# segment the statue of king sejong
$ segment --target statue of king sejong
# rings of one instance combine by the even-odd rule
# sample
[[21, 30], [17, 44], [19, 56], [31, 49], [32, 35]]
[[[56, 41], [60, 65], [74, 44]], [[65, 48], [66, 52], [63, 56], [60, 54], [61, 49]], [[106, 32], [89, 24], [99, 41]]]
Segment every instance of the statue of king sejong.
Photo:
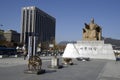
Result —
[[94, 19], [91, 19], [91, 21], [89, 25], [85, 23], [85, 28], [83, 30], [83, 35], [82, 40], [101, 40], [101, 38], [102, 32], [101, 34], [102, 30], [101, 27], [94, 23]]

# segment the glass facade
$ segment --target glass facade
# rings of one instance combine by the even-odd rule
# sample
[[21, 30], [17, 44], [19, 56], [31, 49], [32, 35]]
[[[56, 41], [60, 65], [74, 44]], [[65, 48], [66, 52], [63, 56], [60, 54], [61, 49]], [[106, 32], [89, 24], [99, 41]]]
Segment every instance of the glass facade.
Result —
[[37, 8], [38, 7], [31, 6], [33, 7], [24, 7], [22, 10], [22, 27], [21, 31], [22, 29], [21, 36], [21, 43], [28, 44], [28, 38], [30, 34], [31, 33], [37, 36], [38, 38], [38, 43], [46, 42], [50, 42], [49, 43], [53, 41], [50, 41], [54, 38], [55, 40], [55, 31], [56, 19], [53, 17], [49, 15], [43, 11]]

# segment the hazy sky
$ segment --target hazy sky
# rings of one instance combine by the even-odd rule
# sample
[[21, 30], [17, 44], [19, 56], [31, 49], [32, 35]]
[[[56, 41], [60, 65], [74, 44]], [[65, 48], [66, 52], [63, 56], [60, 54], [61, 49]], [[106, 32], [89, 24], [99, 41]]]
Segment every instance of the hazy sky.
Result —
[[85, 22], [89, 24], [92, 17], [93, 18], [95, 19], [95, 23], [101, 26], [102, 28], [102, 36], [107, 37], [115, 38], [116, 39], [120, 39], [120, 0], [0, 0], [0, 24], [2, 24], [5, 26], [0, 26], [0, 28], [6, 30], [11, 29], [21, 32], [21, 9], [22, 7], [31, 6], [35, 6], [46, 12], [52, 16], [56, 18], [56, 38], [57, 42], [64, 41], [62, 40], [68, 41], [70, 41], [75, 40], [73, 41], [81, 40], [82, 36], [82, 28], [84, 28], [84, 24]]

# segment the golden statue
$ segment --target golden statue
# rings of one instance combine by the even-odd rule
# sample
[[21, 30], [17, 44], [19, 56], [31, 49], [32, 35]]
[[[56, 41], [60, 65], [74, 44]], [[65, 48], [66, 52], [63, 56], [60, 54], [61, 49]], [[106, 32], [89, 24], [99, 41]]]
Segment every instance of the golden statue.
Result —
[[102, 28], [101, 30], [100, 26], [98, 26], [98, 25], [94, 23], [94, 19], [91, 19], [91, 23], [89, 25], [85, 23], [85, 28], [83, 30], [83, 38], [81, 39], [86, 40], [101, 40], [101, 32]]

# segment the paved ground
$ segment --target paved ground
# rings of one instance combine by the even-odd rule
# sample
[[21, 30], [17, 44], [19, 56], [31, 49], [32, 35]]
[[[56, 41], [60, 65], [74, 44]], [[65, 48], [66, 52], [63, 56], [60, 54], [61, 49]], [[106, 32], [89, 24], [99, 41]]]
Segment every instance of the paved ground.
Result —
[[105, 66], [99, 76], [99, 80], [120, 80], [120, 62], [108, 61], [107, 62], [105, 65]]
[[[116, 63], [115, 61], [101, 60], [92, 60], [88, 62], [83, 62], [75, 60], [74, 59], [74, 64], [76, 65], [68, 66], [67, 66], [61, 69], [56, 69], [56, 70], [48, 68], [48, 65], [50, 65], [50, 58], [52, 57], [42, 57], [43, 64], [42, 68], [46, 70], [46, 73], [41, 75], [31, 74], [25, 74], [24, 71], [25, 70], [27, 69], [27, 64], [26, 66], [27, 60], [23, 60], [23, 58], [10, 58], [0, 59], [0, 80], [120, 80], [120, 63], [118, 62]], [[60, 65], [62, 63], [61, 59], [60, 61]]]

